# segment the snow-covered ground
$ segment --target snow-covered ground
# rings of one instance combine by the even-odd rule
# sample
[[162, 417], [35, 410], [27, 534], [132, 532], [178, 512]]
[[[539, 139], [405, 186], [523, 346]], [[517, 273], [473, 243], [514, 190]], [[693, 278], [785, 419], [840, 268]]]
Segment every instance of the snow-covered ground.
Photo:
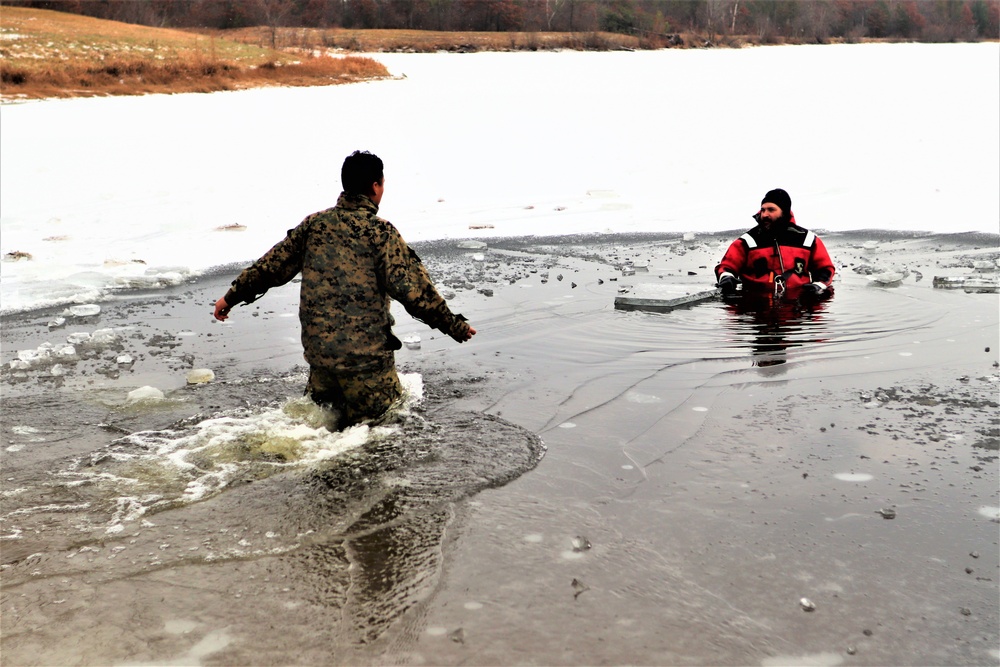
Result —
[[746, 228], [764, 192], [777, 186], [789, 190], [798, 222], [816, 230], [886, 229], [937, 232], [998, 231], [1000, 224], [1000, 43], [813, 46], [599, 53], [378, 54], [396, 79], [344, 86], [34, 102], [0, 107], [0, 311], [9, 312], [48, 304], [99, 299], [110, 288], [141, 287], [182, 280], [216, 266], [255, 259], [307, 214], [335, 203], [342, 159], [355, 149], [372, 150], [386, 161], [386, 194], [380, 211], [411, 241], [441, 238], [641, 231], [712, 231]]

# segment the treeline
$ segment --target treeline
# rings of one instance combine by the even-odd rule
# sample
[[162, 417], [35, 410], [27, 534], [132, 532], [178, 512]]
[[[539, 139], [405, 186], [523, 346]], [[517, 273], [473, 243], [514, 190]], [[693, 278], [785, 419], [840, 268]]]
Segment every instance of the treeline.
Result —
[[969, 41], [1000, 38], [1000, 1], [996, 0], [42, 0], [34, 1], [0, 0], [0, 4], [56, 10], [130, 23], [161, 27], [227, 29], [249, 26], [507, 32], [610, 32], [626, 34], [666, 36], [673, 33], [695, 33], [713, 40], [745, 35], [763, 43], [774, 41], [823, 42], [831, 40], [855, 41], [867, 38], [893, 38], [921, 41]]

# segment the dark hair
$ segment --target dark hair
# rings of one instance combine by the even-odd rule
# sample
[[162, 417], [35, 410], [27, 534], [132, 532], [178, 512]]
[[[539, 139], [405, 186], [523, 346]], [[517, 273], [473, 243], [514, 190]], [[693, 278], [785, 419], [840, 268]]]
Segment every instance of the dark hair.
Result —
[[381, 183], [383, 179], [383, 164], [382, 160], [370, 152], [355, 151], [345, 159], [342, 167], [341, 176], [343, 189], [347, 194], [358, 195], [372, 195], [372, 184], [376, 182]]

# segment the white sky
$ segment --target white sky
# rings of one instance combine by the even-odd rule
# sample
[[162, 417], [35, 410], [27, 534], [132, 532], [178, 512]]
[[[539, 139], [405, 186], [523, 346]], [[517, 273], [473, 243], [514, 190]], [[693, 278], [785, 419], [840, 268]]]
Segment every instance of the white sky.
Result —
[[[324, 88], [268, 89], [226, 93], [43, 101], [0, 107], [0, 253], [28, 252], [33, 260], [0, 263], [0, 310], [11, 311], [57, 301], [97, 299], [103, 288], [143, 274], [164, 277], [258, 257], [307, 214], [335, 204], [343, 158], [354, 149], [372, 150], [386, 162], [387, 191], [380, 211], [411, 241], [439, 238], [642, 231], [712, 231], [747, 228], [763, 194], [774, 186], [789, 190], [800, 225], [817, 230], [887, 229], [943, 232], [1000, 231], [1000, 43], [809, 46], [598, 53], [375, 54], [400, 79]], [[214, 231], [235, 222], [248, 227], [243, 233]]]

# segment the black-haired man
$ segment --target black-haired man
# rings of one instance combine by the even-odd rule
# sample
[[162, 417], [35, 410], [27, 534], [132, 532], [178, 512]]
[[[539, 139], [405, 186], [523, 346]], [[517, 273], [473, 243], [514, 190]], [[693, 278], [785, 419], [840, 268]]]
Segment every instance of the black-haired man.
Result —
[[376, 216], [385, 186], [382, 160], [370, 153], [356, 151], [345, 159], [341, 174], [343, 190], [335, 207], [308, 216], [266, 254], [242, 272], [225, 295], [215, 305], [215, 318], [225, 320], [234, 304], [254, 302], [270, 288], [285, 284], [301, 271], [299, 314], [304, 355], [311, 368], [306, 391], [316, 403], [335, 409], [340, 415], [339, 428], [381, 418], [403, 392], [395, 369], [394, 352], [402, 346], [391, 330], [390, 299], [398, 300], [412, 316], [462, 343], [477, 333], [460, 314], [453, 314], [430, 280], [424, 265], [390, 222]]

